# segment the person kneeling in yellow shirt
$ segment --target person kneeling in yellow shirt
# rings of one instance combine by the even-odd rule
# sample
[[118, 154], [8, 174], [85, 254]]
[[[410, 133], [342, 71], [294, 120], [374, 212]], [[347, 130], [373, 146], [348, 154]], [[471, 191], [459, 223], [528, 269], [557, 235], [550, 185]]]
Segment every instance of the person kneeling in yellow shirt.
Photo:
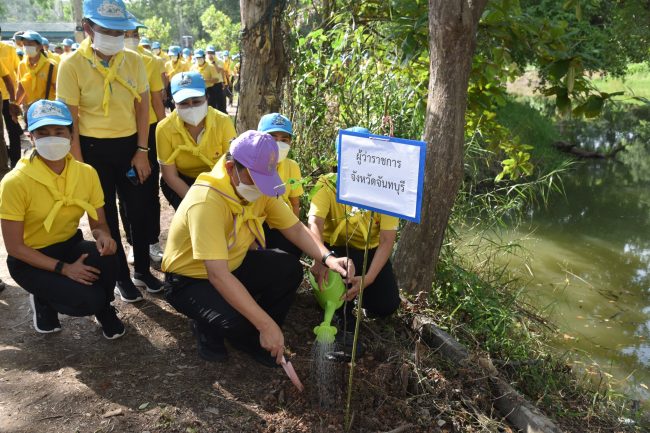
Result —
[[[209, 361], [222, 361], [227, 358], [224, 337], [237, 349], [245, 351], [263, 365], [274, 366], [282, 361], [285, 344], [281, 327], [303, 277], [302, 265], [295, 256], [280, 251], [266, 249], [262, 225], [266, 220], [270, 227], [279, 229], [284, 236], [307, 254], [352, 282], [354, 278], [354, 265], [346, 257], [338, 258], [317, 241], [278, 196], [286, 190], [277, 172], [278, 148], [272, 136], [256, 131], [247, 131], [233, 141], [227, 154], [221, 157], [211, 172], [201, 174], [189, 190], [172, 220], [162, 265], [165, 272], [166, 298], [175, 309], [191, 319], [192, 328], [197, 338], [199, 356]], [[350, 293], [359, 288], [353, 286]]]
[[201, 173], [210, 171], [221, 156], [226, 153], [231, 140], [236, 137], [236, 131], [229, 116], [208, 106], [205, 81], [198, 71], [178, 73], [171, 80], [171, 93], [177, 109], [156, 127], [156, 137], [158, 161], [161, 167], [162, 178], [160, 182], [162, 192], [174, 209], [178, 209], [181, 201], [195, 180]]
[[[0, 222], [8, 256], [7, 264], [11, 277], [30, 294], [34, 328], [41, 333], [58, 332], [61, 328], [57, 313], [73, 316], [95, 315], [102, 327], [104, 336], [109, 339], [120, 338], [126, 331], [111, 304], [116, 278], [116, 243], [111, 237], [104, 215], [104, 197], [98, 175], [91, 166], [77, 161], [69, 152], [73, 119], [65, 104], [57, 101], [39, 100], [32, 104], [27, 114], [28, 127], [35, 149], [31, 157], [21, 159], [17, 166], [0, 181]], [[85, 241], [78, 227], [84, 213], [88, 213], [88, 219], [95, 242]]]
[[[347, 252], [357, 268], [361, 269], [363, 263], [366, 240], [370, 235], [368, 257], [370, 264], [365, 277], [365, 286], [362, 306], [369, 317], [387, 317], [394, 313], [400, 305], [399, 291], [392, 268], [390, 257], [395, 242], [399, 221], [396, 217], [375, 213], [373, 217], [371, 233], [367, 234], [371, 215], [368, 211], [338, 203], [336, 199], [336, 173], [321, 176], [317, 184], [318, 189], [312, 199], [308, 215], [308, 226], [318, 240], [322, 240], [327, 247], [340, 254]], [[339, 331], [336, 336], [338, 355], [348, 359], [352, 351], [353, 333], [356, 319], [352, 313], [354, 303], [348, 302], [336, 312]], [[327, 269], [317, 262], [311, 268], [320, 286], [327, 273]], [[354, 127], [347, 129], [354, 132], [369, 133], [366, 128]], [[363, 347], [359, 343], [356, 354], [361, 354]]]
[[[286, 190], [282, 198], [296, 216], [300, 218], [300, 197], [304, 192], [301, 182], [302, 178], [299, 166], [296, 161], [287, 157], [291, 147], [293, 134], [292, 123], [287, 117], [277, 113], [269, 113], [261, 117], [257, 130], [263, 132], [270, 134], [276, 141], [279, 151], [279, 156], [277, 168], [278, 173], [286, 186]], [[277, 230], [271, 229], [265, 223], [264, 228], [268, 248], [277, 248], [281, 250], [300, 257], [303, 252], [290, 242]]]

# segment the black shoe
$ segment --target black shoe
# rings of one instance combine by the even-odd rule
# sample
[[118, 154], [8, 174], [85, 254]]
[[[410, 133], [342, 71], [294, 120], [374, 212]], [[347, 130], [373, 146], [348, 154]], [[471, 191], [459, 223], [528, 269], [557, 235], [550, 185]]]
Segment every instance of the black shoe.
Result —
[[30, 294], [30, 303], [33, 314], [33, 324], [36, 331], [40, 333], [50, 333], [59, 332], [61, 329], [61, 325], [58, 318], [58, 312], [46, 303], [41, 302], [32, 294]]
[[[334, 350], [325, 354], [328, 360], [340, 362], [350, 362], [352, 359], [352, 350], [354, 346], [354, 332], [352, 331], [345, 332], [341, 329], [339, 329], [336, 334], [334, 346]], [[363, 345], [358, 338], [356, 346], [356, 357], [357, 359], [363, 356], [365, 349]]]
[[125, 280], [119, 281], [116, 282], [116, 286], [114, 292], [115, 294], [120, 296], [121, 300], [128, 303], [132, 303], [140, 301], [143, 299], [141, 292], [140, 292], [129, 278]]
[[109, 305], [106, 310], [96, 315], [97, 322], [101, 325], [104, 337], [107, 339], [112, 340], [122, 337], [126, 331], [125, 327], [121, 320], [117, 316], [117, 311], [114, 307]]
[[222, 337], [217, 336], [204, 333], [199, 330], [197, 322], [194, 320], [190, 320], [190, 326], [191, 330], [196, 339], [197, 343], [198, 354], [203, 359], [212, 362], [222, 362], [226, 360], [228, 356], [227, 350]]
[[160, 293], [163, 289], [163, 283], [154, 276], [149, 272], [144, 273], [134, 272], [133, 282], [136, 287], [145, 288], [148, 293]]
[[250, 356], [257, 362], [262, 365], [267, 367], [274, 368], [278, 368], [281, 366], [276, 363], [276, 358], [271, 356], [270, 352], [264, 349], [258, 344], [248, 342], [244, 341], [231, 339], [229, 339], [230, 344], [236, 349], [248, 354]]

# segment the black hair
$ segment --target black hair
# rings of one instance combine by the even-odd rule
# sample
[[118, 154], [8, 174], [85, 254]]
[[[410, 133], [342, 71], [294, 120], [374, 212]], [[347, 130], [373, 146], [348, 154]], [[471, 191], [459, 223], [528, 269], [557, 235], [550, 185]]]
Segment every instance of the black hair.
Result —
[[234, 158], [230, 152], [227, 152], [225, 157], [226, 159], [226, 161], [233, 161], [237, 170], [240, 171], [244, 169], [246, 169], [246, 167], [238, 161], [234, 159]]

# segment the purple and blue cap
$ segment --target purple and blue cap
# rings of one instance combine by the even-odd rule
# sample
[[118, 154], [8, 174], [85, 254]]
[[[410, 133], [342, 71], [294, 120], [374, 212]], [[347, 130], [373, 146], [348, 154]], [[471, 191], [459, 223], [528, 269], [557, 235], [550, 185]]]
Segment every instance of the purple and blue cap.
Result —
[[243, 133], [238, 137], [232, 141], [229, 150], [235, 160], [247, 168], [255, 184], [263, 194], [267, 196], [276, 197], [284, 194], [286, 189], [284, 184], [277, 171], [277, 167], [279, 155], [277, 144], [272, 136], [263, 132], [250, 130]]
[[205, 82], [201, 74], [194, 71], [182, 72], [173, 76], [170, 84], [172, 96], [175, 103], [179, 103], [189, 98], [205, 96], [206, 89]]
[[41, 127], [51, 125], [57, 125], [68, 126], [73, 123], [72, 116], [66, 105], [59, 101], [54, 101], [41, 99], [33, 103], [28, 110], [27, 115], [28, 131], [31, 132]]
[[263, 116], [260, 120], [258, 126], [258, 131], [267, 132], [265, 133], [276, 132], [283, 132], [293, 136], [292, 123], [287, 117], [278, 113], [270, 113]]
[[90, 20], [94, 23], [102, 27], [113, 30], [120, 30], [124, 31], [136, 29], [135, 24], [129, 19], [125, 5], [122, 0], [84, 0], [83, 7], [83, 13], [84, 17]]

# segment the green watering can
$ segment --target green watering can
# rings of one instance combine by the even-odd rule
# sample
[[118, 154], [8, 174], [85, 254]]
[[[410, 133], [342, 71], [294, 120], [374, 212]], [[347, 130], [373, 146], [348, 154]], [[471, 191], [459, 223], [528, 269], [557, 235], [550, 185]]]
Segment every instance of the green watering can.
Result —
[[327, 281], [323, 281], [323, 286], [321, 291], [313, 275], [309, 272], [309, 280], [312, 286], [312, 291], [320, 306], [324, 311], [324, 319], [322, 323], [314, 328], [314, 332], [316, 335], [316, 341], [323, 343], [333, 343], [337, 332], [336, 327], [330, 325], [335, 311], [343, 305], [344, 301], [342, 297], [346, 290], [345, 285], [340, 274], [329, 269]]

